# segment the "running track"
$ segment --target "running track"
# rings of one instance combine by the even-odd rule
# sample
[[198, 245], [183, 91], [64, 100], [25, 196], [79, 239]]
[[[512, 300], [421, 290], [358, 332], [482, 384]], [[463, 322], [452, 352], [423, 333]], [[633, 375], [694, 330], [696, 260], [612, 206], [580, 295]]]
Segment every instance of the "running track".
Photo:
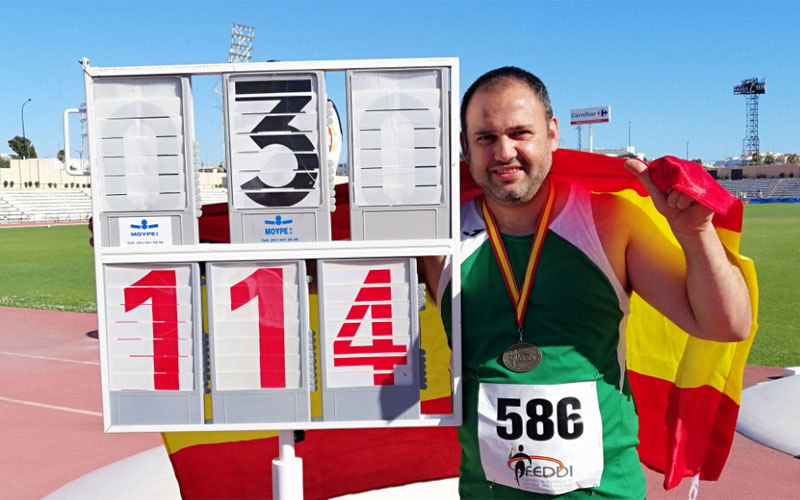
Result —
[[[37, 499], [91, 471], [162, 444], [158, 434], [103, 434], [102, 427], [98, 344], [95, 335], [98, 320], [94, 314], [54, 312], [0, 307], [0, 464], [0, 499], [26, 500]], [[800, 460], [765, 447], [738, 434], [735, 438], [731, 455], [719, 483], [701, 482], [699, 499], [785, 499], [800, 498]], [[647, 471], [649, 499], [686, 499], [691, 481], [687, 480], [671, 492], [663, 492], [660, 475]], [[745, 372], [745, 387], [782, 375], [782, 368], [748, 366]]]

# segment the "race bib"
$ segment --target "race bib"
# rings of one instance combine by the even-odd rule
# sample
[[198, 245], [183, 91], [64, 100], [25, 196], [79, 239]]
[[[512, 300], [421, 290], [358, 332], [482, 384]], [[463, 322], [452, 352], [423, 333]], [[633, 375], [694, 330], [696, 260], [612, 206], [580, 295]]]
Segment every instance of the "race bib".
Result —
[[555, 495], [599, 485], [603, 470], [602, 426], [595, 381], [552, 385], [480, 384], [478, 406], [479, 421], [478, 428], [481, 462], [488, 481], [531, 492]]

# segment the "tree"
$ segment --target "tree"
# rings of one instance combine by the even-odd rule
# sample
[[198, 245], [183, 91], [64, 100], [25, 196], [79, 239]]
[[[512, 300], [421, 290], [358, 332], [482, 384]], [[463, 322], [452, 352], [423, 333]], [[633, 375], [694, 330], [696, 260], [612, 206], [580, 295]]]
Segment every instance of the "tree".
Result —
[[21, 136], [16, 136], [8, 141], [9, 147], [16, 153], [18, 157], [22, 159], [29, 158], [36, 158], [36, 152], [34, 147], [29, 139], [20, 137]]
[[702, 159], [698, 158], [695, 158], [690, 161], [701, 165], [703, 164]]
[[59, 161], [62, 163], [66, 162], [65, 161], [65, 153], [63, 149], [62, 149], [58, 151], [57, 156], [58, 161]]
[[0, 168], [10, 168], [10, 160], [6, 158], [0, 157]]
[[773, 155], [768, 153], [765, 157], [764, 160], [764, 164], [767, 165], [771, 165], [775, 163], [775, 159]]
[[757, 165], [761, 164], [761, 155], [757, 152], [755, 152], [751, 155], [749, 164], [752, 165]]
[[793, 164], [797, 164], [799, 159], [798, 155], [793, 153], [787, 157], [787, 163]]

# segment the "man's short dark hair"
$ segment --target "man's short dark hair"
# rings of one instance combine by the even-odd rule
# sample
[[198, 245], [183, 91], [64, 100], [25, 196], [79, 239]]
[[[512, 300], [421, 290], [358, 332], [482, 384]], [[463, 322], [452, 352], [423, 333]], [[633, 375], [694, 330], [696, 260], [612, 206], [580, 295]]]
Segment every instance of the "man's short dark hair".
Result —
[[469, 103], [476, 92], [484, 87], [491, 89], [506, 85], [514, 81], [526, 84], [536, 96], [544, 107], [546, 119], [549, 121], [553, 116], [552, 107], [547, 89], [542, 81], [530, 72], [514, 66], [506, 66], [489, 71], [478, 78], [467, 90], [462, 100], [460, 114], [462, 131], [466, 133], [466, 113]]

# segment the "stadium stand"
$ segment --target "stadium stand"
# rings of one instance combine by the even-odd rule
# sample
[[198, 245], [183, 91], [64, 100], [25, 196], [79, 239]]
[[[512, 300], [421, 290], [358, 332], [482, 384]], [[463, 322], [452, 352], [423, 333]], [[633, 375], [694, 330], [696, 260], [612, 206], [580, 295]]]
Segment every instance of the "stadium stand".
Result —
[[775, 179], [754, 179], [732, 180], [720, 180], [718, 181], [725, 189], [741, 198], [745, 196], [747, 199], [762, 198], [767, 198], [771, 199], [800, 197], [800, 178], [779, 178]]
[[770, 197], [777, 198], [800, 197], [800, 178], [783, 178], [781, 179], [777, 179], [778, 182], [776, 186], [770, 194]]
[[0, 223], [80, 221], [90, 219], [92, 211], [90, 191], [84, 189], [42, 190], [10, 189], [8, 190], [0, 190]]
[[[80, 221], [89, 219], [92, 215], [91, 192], [87, 189], [42, 190], [14, 189], [0, 189], [0, 224], [9, 224], [45, 222]], [[200, 190], [200, 205], [204, 205], [216, 203], [227, 203], [228, 199], [226, 189]]]
[[0, 199], [0, 224], [7, 224], [29, 222], [29, 216], [7, 201], [1, 198]]
[[[769, 197], [778, 179], [744, 179], [742, 180], [720, 180], [719, 182], [725, 189], [741, 198], [744, 196], [748, 198]], [[761, 193], [759, 197], [759, 192]]]
[[210, 204], [219, 203], [227, 203], [228, 199], [227, 190], [225, 189], [216, 188], [214, 189], [204, 189], [200, 191], [199, 202], [201, 206]]

